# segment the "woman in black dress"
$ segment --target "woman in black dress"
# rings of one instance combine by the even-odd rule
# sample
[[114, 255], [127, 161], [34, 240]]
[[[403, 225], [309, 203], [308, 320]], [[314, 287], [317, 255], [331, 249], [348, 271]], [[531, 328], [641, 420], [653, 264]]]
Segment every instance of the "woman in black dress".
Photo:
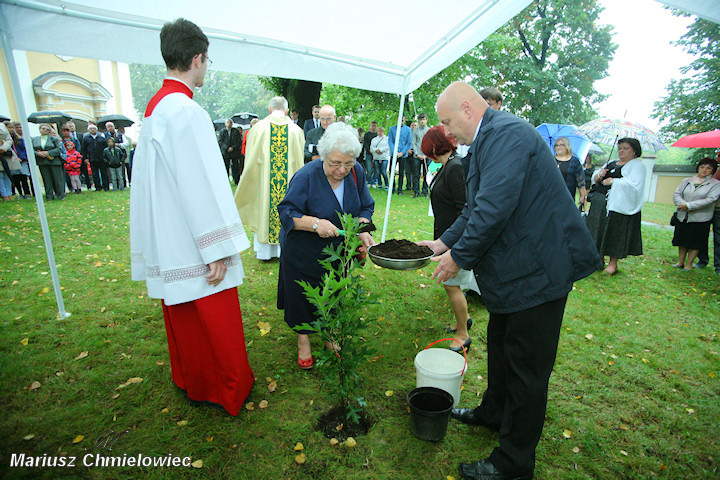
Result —
[[[435, 162], [443, 165], [435, 175], [429, 187], [431, 204], [434, 217], [434, 239], [439, 238], [455, 221], [461, 214], [466, 201], [465, 194], [465, 181], [460, 157], [455, 154], [456, 146], [452, 138], [447, 136], [442, 125], [431, 128], [424, 136], [421, 145], [422, 153]], [[472, 324], [468, 311], [467, 301], [462, 291], [461, 284], [471, 282], [472, 272], [460, 269], [456, 277], [443, 282], [447, 294], [456, 320], [455, 328], [447, 328], [448, 333], [455, 333], [455, 340], [450, 348], [458, 353], [470, 347], [472, 340], [467, 330]]]
[[[277, 308], [284, 310], [284, 319], [290, 328], [316, 321], [315, 308], [306, 299], [303, 288], [296, 281], [303, 280], [314, 286], [318, 286], [325, 269], [317, 262], [325, 256], [322, 252], [327, 245], [338, 245], [342, 242], [338, 230], [342, 227], [338, 213], [349, 213], [363, 222], [370, 222], [374, 209], [374, 202], [368, 190], [364, 170], [356, 166], [356, 158], [362, 148], [355, 129], [339, 121], [329, 126], [317, 146], [321, 158], [308, 163], [295, 173], [289, 184], [285, 197], [277, 208], [282, 226], [280, 234], [281, 251], [278, 284]], [[309, 336], [310, 331], [295, 330], [298, 334], [298, 366], [303, 369], [310, 369], [314, 365]], [[360, 233], [359, 237], [366, 249], [375, 242], [369, 233]]]
[[618, 160], [609, 162], [595, 174], [594, 179], [597, 187], [591, 198], [591, 208], [588, 217], [588, 227], [601, 256], [608, 256], [609, 260], [604, 272], [612, 276], [618, 272], [618, 260], [630, 256], [642, 255], [641, 218], [640, 212], [644, 199], [645, 167], [639, 158], [643, 154], [639, 141], [633, 138], [623, 138], [618, 141]]

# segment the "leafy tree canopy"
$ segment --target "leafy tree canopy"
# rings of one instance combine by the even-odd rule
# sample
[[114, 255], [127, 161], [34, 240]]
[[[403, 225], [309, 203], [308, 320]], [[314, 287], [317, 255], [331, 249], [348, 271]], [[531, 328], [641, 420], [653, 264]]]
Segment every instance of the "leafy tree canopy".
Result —
[[[242, 74], [208, 70], [203, 86], [196, 94], [194, 98], [208, 113], [213, 120], [229, 117], [236, 113], [246, 111], [258, 114], [262, 119], [267, 113], [267, 105], [273, 94], [264, 87], [256, 76]], [[155, 65], [129, 64], [134, 109], [142, 116], [149, 101], [159, 88], [166, 73], [165, 67]]]
[[[524, 118], [534, 125], [542, 123], [565, 123], [582, 124], [597, 116], [592, 106], [605, 98], [594, 89], [594, 82], [606, 76], [608, 66], [616, 47], [611, 41], [611, 27], [596, 24], [601, 8], [596, 0], [537, 0], [475, 48], [426, 82], [413, 93], [414, 102], [405, 103], [408, 117], [421, 112], [428, 113], [431, 125], [437, 123], [434, 107], [437, 96], [451, 82], [462, 78], [480, 89], [490, 85], [499, 88], [504, 96], [503, 108]], [[355, 123], [363, 127], [373, 119], [387, 126], [395, 123], [399, 96], [325, 84], [322, 93], [322, 102], [334, 105], [339, 114], [350, 115]]]
[[[652, 117], [667, 122], [659, 131], [667, 141], [686, 135], [708, 131], [720, 128], [720, 25], [698, 18], [688, 28], [688, 32], [675, 43], [682, 46], [687, 52], [696, 56], [695, 60], [680, 71], [684, 74], [691, 73], [690, 77], [671, 81], [666, 89], [667, 95], [655, 103], [655, 107]], [[696, 149], [693, 153], [694, 160], [713, 154], [712, 149]], [[678, 11], [672, 11], [677, 16], [688, 16]]]

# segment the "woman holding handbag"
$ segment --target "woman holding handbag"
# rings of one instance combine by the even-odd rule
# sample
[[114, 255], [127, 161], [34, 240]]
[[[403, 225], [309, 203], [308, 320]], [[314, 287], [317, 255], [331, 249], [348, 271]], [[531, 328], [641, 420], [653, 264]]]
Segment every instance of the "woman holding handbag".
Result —
[[684, 271], [691, 271], [693, 263], [700, 249], [707, 244], [711, 221], [714, 213], [714, 205], [720, 196], [720, 182], [712, 176], [717, 170], [719, 164], [713, 159], [706, 157], [699, 161], [696, 167], [697, 176], [685, 178], [674, 192], [673, 199], [678, 208], [676, 216], [679, 223], [675, 226], [672, 245], [678, 247], [679, 253], [679, 260], [673, 267], [680, 268]]

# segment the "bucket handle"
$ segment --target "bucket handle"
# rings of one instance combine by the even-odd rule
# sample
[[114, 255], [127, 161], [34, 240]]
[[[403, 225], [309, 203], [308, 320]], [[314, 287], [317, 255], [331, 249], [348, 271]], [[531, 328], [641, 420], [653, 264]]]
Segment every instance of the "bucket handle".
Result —
[[[453, 338], [444, 338], [435, 341], [428, 345], [425, 349], [428, 349], [434, 345], [440, 342], [445, 341], [455, 341], [455, 339]], [[463, 353], [465, 360], [465, 361], [461, 374], [462, 376], [465, 373], [467, 364], [467, 355], [466, 348], [462, 348], [461, 350]]]

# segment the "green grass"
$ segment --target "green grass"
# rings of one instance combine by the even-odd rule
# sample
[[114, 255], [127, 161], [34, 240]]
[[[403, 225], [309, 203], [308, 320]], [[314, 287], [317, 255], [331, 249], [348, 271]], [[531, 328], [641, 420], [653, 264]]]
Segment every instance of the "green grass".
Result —
[[[130, 281], [128, 246], [128, 192], [86, 193], [46, 205], [68, 318], [59, 320], [35, 202], [21, 201], [0, 204], [0, 334], [3, 341], [0, 350], [0, 475], [4, 478], [104, 478], [365, 479], [445, 479], [448, 474], [460, 479], [457, 463], [486, 457], [497, 443], [496, 433], [450, 421], [446, 438], [435, 445], [412, 437], [405, 397], [415, 383], [413, 359], [419, 349], [444, 336], [443, 328], [452, 322], [445, 291], [429, 279], [432, 267], [400, 273], [367, 265], [364, 270], [368, 288], [379, 303], [368, 308], [366, 318], [373, 323], [366, 338], [380, 354], [364, 369], [368, 410], [376, 423], [354, 448], [332, 446], [315, 428], [318, 417], [330, 407], [321, 385], [322, 371], [301, 372], [296, 366], [296, 339], [275, 307], [277, 263], [257, 262], [250, 250], [242, 253], [247, 278], [239, 289], [249, 359], [258, 379], [249, 398], [257, 407], [234, 418], [214, 409], [190, 407], [172, 382], [160, 301], [148, 298], [143, 284]], [[720, 278], [707, 269], [684, 274], [669, 266], [678, 259], [669, 230], [643, 226], [645, 256], [620, 261], [621, 274], [610, 278], [597, 274], [577, 283], [568, 301], [555, 371], [551, 379], [547, 420], [537, 454], [536, 479], [708, 479], [720, 476], [718, 430], [720, 382]], [[131, 430], [116, 442], [113, 455], [175, 455], [203, 461], [203, 468], [9, 468], [11, 453], [79, 456], [93, 451], [95, 439], [106, 430]], [[433, 220], [427, 216], [427, 200], [394, 196], [388, 238], [429, 239]], [[482, 305], [471, 303], [473, 345], [461, 400], [463, 406], [476, 405], [486, 385], [486, 354], [480, 341], [488, 316]], [[669, 205], [645, 204], [643, 220], [666, 224], [673, 210]], [[382, 226], [386, 196], [372, 190], [377, 202], [374, 223]], [[303, 442], [308, 462], [296, 465], [293, 445]], [[273, 330], [261, 337], [257, 322], [268, 321]], [[144, 381], [116, 389], [134, 376]], [[270, 393], [267, 379], [277, 381], [278, 389]], [[269, 401], [265, 410], [256, 405], [263, 400]]]

